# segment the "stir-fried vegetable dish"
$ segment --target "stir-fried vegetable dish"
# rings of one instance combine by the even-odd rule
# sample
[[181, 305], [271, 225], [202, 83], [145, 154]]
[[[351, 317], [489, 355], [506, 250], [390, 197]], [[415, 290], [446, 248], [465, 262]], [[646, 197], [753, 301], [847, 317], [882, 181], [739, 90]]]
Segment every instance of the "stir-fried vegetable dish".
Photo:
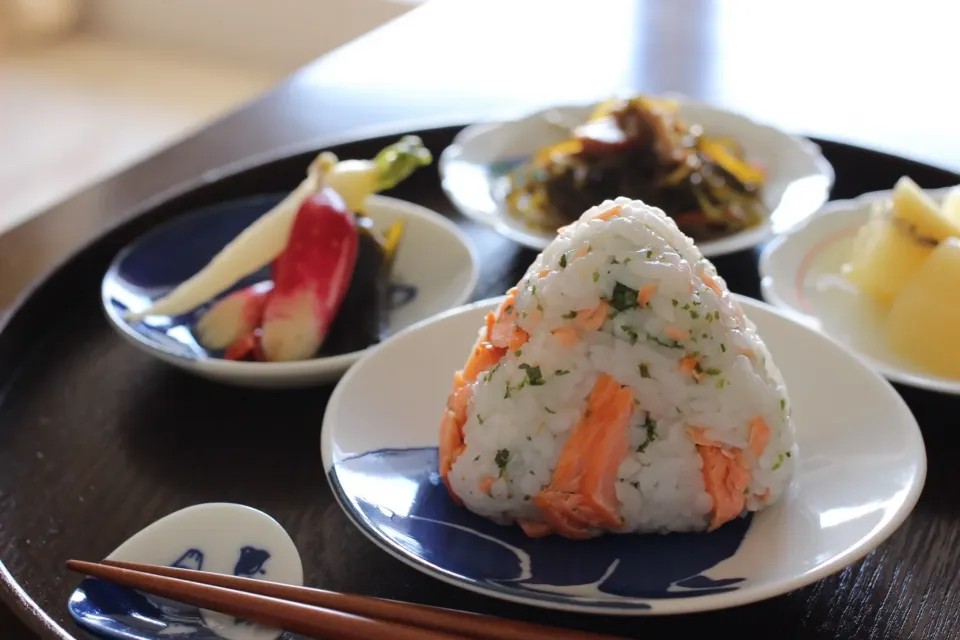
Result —
[[676, 221], [681, 230], [698, 242], [717, 239], [760, 224], [768, 213], [761, 197], [764, 175], [761, 169], [748, 163], [740, 144], [734, 139], [708, 136], [698, 124], [688, 125], [679, 118], [676, 102], [636, 96], [628, 100], [611, 100], [599, 105], [587, 121], [573, 130], [569, 138], [538, 151], [531, 160], [511, 173], [506, 201], [511, 212], [532, 227], [552, 231], [576, 219], [582, 212], [598, 202], [622, 196], [641, 200], [662, 209]]

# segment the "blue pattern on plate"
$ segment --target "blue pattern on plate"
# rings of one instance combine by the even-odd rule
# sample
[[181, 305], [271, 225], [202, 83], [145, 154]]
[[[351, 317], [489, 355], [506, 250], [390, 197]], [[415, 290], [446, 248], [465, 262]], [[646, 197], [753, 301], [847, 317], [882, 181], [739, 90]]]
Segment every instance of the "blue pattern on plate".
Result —
[[610, 609], [648, 609], [657, 599], [694, 597], [734, 590], [744, 578], [712, 579], [702, 574], [736, 553], [750, 525], [750, 517], [738, 519], [711, 533], [627, 535], [609, 535], [587, 541], [573, 541], [555, 536], [531, 540], [516, 526], [500, 526], [454, 504], [438, 475], [438, 452], [436, 447], [409, 449], [386, 449], [362, 454], [336, 463], [330, 473], [332, 484], [347, 512], [358, 524], [408, 558], [449, 579], [522, 598], [555, 603], [572, 602]]
[[[77, 622], [92, 632], [105, 637], [129, 640], [221, 640], [221, 637], [206, 627], [198, 608], [124, 587], [94, 578], [84, 578], [68, 600], [68, 611]], [[267, 550], [253, 546], [243, 546], [239, 551], [233, 574], [244, 577], [255, 577], [268, 574], [265, 565], [271, 556]], [[205, 555], [201, 549], [189, 548], [169, 566], [201, 571]], [[235, 624], [251, 624], [237, 618]]]
[[[104, 278], [102, 291], [104, 306], [120, 321], [130, 308], [143, 309], [206, 266], [212, 257], [246, 228], [280, 201], [286, 194], [256, 196], [220, 203], [185, 214], [147, 233], [120, 253]], [[126, 323], [137, 339], [169, 354], [190, 360], [222, 357], [223, 352], [205, 350], [195, 338], [191, 329], [202, 314], [214, 304], [215, 299], [191, 312], [170, 318], [153, 318], [131, 325]], [[410, 303], [418, 293], [416, 287], [402, 283], [392, 283], [391, 308], [395, 309]], [[243, 279], [219, 296], [218, 300], [235, 291], [270, 279], [270, 267], [265, 267]]]

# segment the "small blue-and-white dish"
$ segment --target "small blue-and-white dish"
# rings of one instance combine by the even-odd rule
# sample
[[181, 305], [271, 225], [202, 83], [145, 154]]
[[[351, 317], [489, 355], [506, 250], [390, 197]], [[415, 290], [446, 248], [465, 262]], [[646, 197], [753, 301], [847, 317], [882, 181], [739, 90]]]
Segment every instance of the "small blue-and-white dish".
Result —
[[[501, 599], [548, 608], [613, 615], [650, 615], [688, 613], [736, 606], [782, 594], [809, 584], [856, 562], [892, 534], [912, 510], [923, 486], [926, 469], [925, 449], [917, 422], [895, 390], [846, 348], [765, 303], [736, 296], [775, 359], [789, 390], [799, 452], [791, 485], [777, 502], [747, 518], [735, 519], [708, 533], [614, 534], [576, 541], [554, 535], [530, 539], [518, 526], [496, 524], [455, 503], [437, 472], [440, 426], [455, 371], [462, 369], [488, 313], [497, 310], [503, 298], [456, 309], [403, 331], [366, 356], [341, 379], [328, 404], [322, 432], [322, 456], [329, 483], [343, 510], [359, 529], [385, 551], [422, 572], [453, 585]], [[377, 402], [369, 402], [371, 390], [376, 390]]]
[[[278, 522], [261, 511], [241, 505], [228, 503], [208, 503], [189, 507], [168, 515], [135, 534], [105, 559], [206, 571], [299, 586], [303, 586], [303, 570], [300, 556], [290, 537]], [[85, 578], [71, 595], [67, 604], [69, 615], [83, 628], [103, 638], [121, 640], [276, 640], [283, 631], [143, 593], [95, 578]]]
[[[226, 245], [287, 194], [275, 194], [233, 200], [185, 214], [144, 235], [118, 254], [103, 279], [101, 294], [106, 315], [118, 334], [138, 349], [189, 372], [219, 382], [252, 387], [299, 387], [336, 381], [365, 351], [325, 356], [294, 362], [249, 362], [224, 359], [223, 354], [203, 348], [194, 333], [196, 322], [216, 301], [244, 287], [269, 280], [269, 267], [251, 274], [210, 302], [180, 317], [152, 316], [132, 321], [127, 315], [141, 313], [204, 267]], [[366, 211], [376, 231], [382, 232], [398, 219], [405, 220], [404, 234], [393, 264], [387, 335], [466, 302], [473, 293], [478, 277], [478, 258], [468, 238], [454, 224], [440, 214], [413, 203], [378, 195], [369, 197]]]

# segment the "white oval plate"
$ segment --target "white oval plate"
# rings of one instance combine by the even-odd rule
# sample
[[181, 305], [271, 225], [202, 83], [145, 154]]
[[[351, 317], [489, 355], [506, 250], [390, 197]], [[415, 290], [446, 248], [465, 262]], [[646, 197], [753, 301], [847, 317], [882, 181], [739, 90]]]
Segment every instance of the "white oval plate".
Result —
[[863, 557], [895, 531], [915, 506], [926, 476], [925, 446], [915, 418], [891, 385], [843, 347], [761, 302], [738, 297], [768, 346], [789, 388], [800, 454], [794, 481], [781, 501], [750, 519], [738, 519], [708, 534], [609, 535], [580, 543], [556, 537], [527, 539], [517, 527], [499, 526], [453, 504], [436, 472], [439, 423], [454, 372], [464, 364], [486, 313], [495, 309], [503, 298], [457, 309], [420, 324], [386, 341], [350, 370], [335, 389], [325, 414], [322, 436], [322, 461], [334, 494], [353, 524], [385, 551], [426, 574], [456, 586], [506, 600], [549, 608], [618, 615], [678, 614], [736, 606], [786, 593], [840, 570]]
[[[199, 346], [190, 328], [209, 304], [179, 318], [150, 317], [135, 323], [125, 318], [125, 311], [140, 312], [206, 264], [227, 243], [284, 196], [258, 196], [225, 202], [179, 217], [145, 234], [118, 254], [104, 278], [100, 292], [108, 320], [120, 336], [135, 347], [170, 364], [210, 380], [244, 387], [291, 388], [334, 382], [367, 350], [294, 362], [240, 362], [228, 360]], [[392, 334], [433, 315], [464, 304], [474, 292], [478, 276], [478, 258], [471, 242], [456, 225], [440, 214], [416, 204], [384, 196], [370, 196], [366, 210], [378, 231], [383, 231], [397, 219], [405, 219], [405, 231], [393, 270], [393, 284], [401, 288], [402, 298], [390, 312], [388, 332]], [[264, 269], [222, 294], [218, 299], [237, 289], [270, 276]]]
[[[549, 108], [513, 121], [469, 126], [462, 130], [440, 156], [438, 165], [444, 191], [459, 210], [468, 217], [491, 226], [504, 236], [532, 249], [543, 250], [556, 234], [530, 228], [508, 212], [504, 202], [509, 172], [543, 146], [564, 140], [566, 133], [548, 120], [548, 115], [556, 116], [564, 122], [584, 122], [596, 104]], [[698, 243], [702, 253], [709, 258], [757, 246], [772, 234], [779, 233], [811, 215], [826, 202], [835, 177], [833, 169], [814, 143], [731, 112], [676, 96], [680, 113], [685, 121], [702, 125], [708, 134], [733, 136], [742, 143], [749, 159], [761, 164], [769, 174], [763, 195], [771, 214], [766, 224], [718, 240]]]
[[[848, 260], [856, 232], [869, 218], [873, 207], [891, 199], [892, 190], [864, 194], [856, 199], [831, 202], [803, 224], [770, 242], [761, 253], [759, 264], [762, 295], [766, 301], [800, 315], [808, 325], [822, 331], [855, 351], [871, 366], [890, 380], [910, 386], [950, 394], [960, 394], [960, 381], [933, 375], [893, 353], [887, 345], [883, 325], [884, 313], [879, 307], [845, 280], [841, 273], [841, 266]], [[925, 190], [938, 204], [950, 189]]]

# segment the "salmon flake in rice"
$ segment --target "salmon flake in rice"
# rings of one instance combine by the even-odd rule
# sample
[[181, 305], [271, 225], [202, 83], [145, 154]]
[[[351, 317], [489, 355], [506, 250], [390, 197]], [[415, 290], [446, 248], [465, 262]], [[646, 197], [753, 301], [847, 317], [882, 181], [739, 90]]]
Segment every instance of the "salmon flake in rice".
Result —
[[456, 373], [440, 430], [440, 473], [453, 498], [469, 510], [504, 525], [518, 525], [530, 536], [559, 535], [578, 540], [609, 533], [707, 531], [779, 501], [792, 478], [798, 452], [787, 390], [764, 342], [712, 264], [660, 209], [620, 197], [589, 209], [545, 248], [481, 330], [464, 368]]

